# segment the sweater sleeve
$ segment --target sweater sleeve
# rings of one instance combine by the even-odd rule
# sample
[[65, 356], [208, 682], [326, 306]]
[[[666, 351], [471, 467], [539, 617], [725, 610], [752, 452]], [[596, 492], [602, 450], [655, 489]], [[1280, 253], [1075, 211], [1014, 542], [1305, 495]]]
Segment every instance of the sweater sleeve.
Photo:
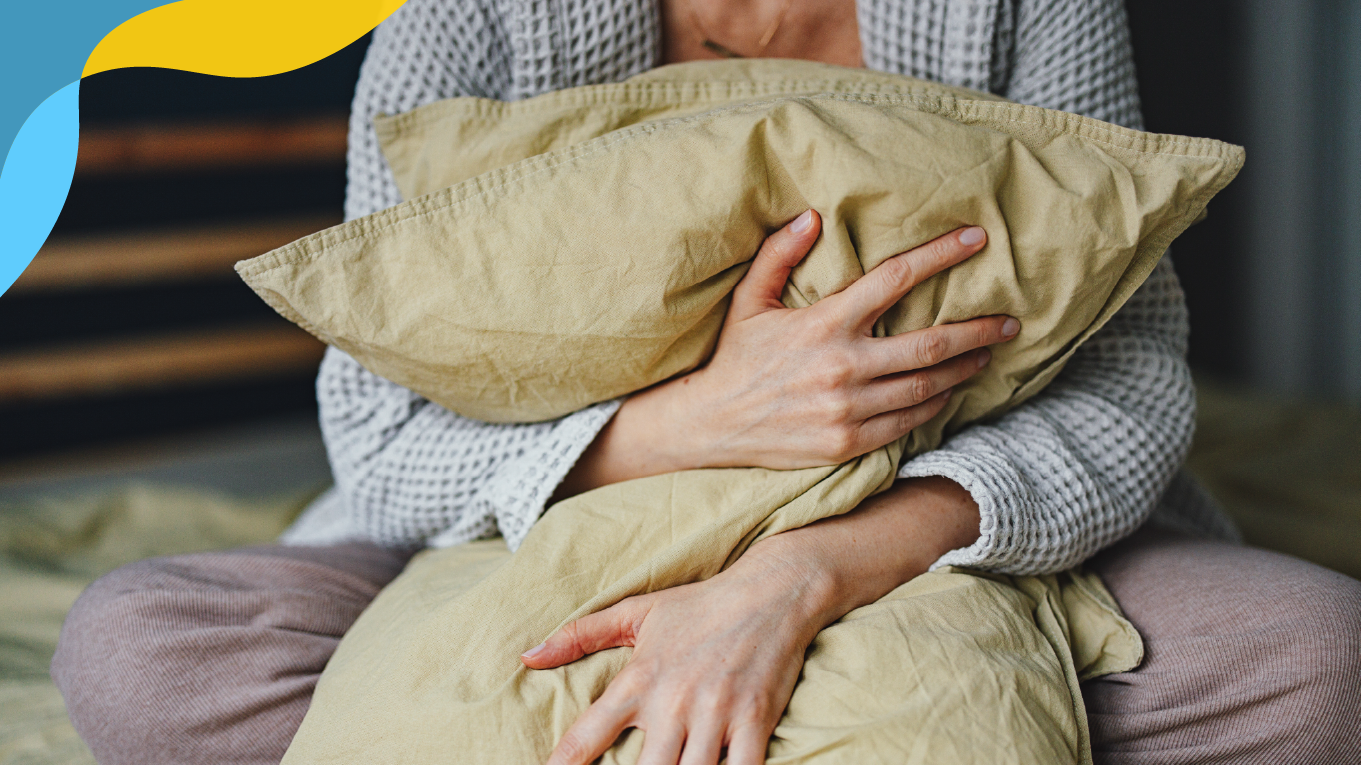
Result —
[[[348, 355], [332, 347], [323, 360], [317, 382], [320, 422], [337, 487], [331, 501], [341, 503], [352, 534], [392, 547], [444, 546], [501, 533], [514, 550], [544, 509], [551, 494], [617, 407], [617, 402], [601, 404], [552, 422], [517, 425], [496, 425], [464, 418], [366, 370]], [[380, 149], [372, 122], [375, 114], [403, 112], [440, 99], [466, 95], [505, 98], [511, 89], [509, 37], [502, 18], [490, 3], [461, 0], [410, 0], [376, 29], [360, 73], [350, 121], [346, 219], [359, 218], [402, 201]]]
[[[1164, 257], [1147, 281], [1109, 323], [1079, 348], [1057, 380], [1039, 395], [994, 422], [965, 428], [937, 449], [901, 465], [899, 477], [945, 476], [966, 487], [981, 508], [981, 535], [972, 546], [948, 552], [935, 565], [958, 565], [1013, 574], [1048, 573], [1072, 566], [1133, 531], [1149, 517], [1186, 456], [1194, 425], [1195, 394], [1185, 356], [1189, 327], [1184, 297], [1168, 257]], [[1122, 0], [1023, 0], [1002, 11], [1016, 14], [1007, 26], [1014, 38], [1004, 95], [1014, 100], [1073, 112], [1132, 127], [1142, 127], [1127, 21]]]

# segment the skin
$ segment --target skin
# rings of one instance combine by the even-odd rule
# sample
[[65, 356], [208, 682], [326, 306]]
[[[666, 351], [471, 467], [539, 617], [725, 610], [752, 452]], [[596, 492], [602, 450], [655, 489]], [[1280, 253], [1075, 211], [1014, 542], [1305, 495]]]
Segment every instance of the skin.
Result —
[[[628, 665], [563, 736], [549, 760], [550, 765], [585, 765], [600, 756], [630, 726], [646, 731], [639, 765], [715, 765], [724, 754], [732, 765], [763, 763], [768, 740], [790, 698], [809, 645], [820, 630], [858, 606], [869, 604], [922, 573], [945, 552], [973, 544], [979, 534], [979, 508], [966, 490], [946, 478], [903, 479], [849, 513], [755, 543], [733, 566], [708, 580], [629, 599], [565, 626], [520, 659], [530, 669], [553, 669], [600, 650], [625, 646], [634, 649]], [[616, 482], [681, 470], [711, 467], [759, 467], [786, 469], [837, 464], [893, 441], [941, 411], [952, 389], [989, 363], [987, 345], [1008, 341], [1020, 330], [1016, 319], [995, 315], [886, 338], [873, 337], [873, 322], [918, 283], [976, 253], [987, 244], [982, 228], [960, 229], [885, 262], [842, 292], [802, 309], [785, 308], [779, 298], [790, 271], [807, 253], [820, 234], [820, 218], [811, 210], [767, 238], [736, 290], [714, 354], [703, 368], [629, 397], [554, 495], [556, 500]], [[765, 54], [859, 66], [860, 52], [853, 0], [795, 0]], [[739, 2], [691, 0], [705, 31], [738, 52], [751, 49], [783, 7], [782, 0]], [[662, 0], [663, 34], [667, 62], [713, 58], [688, 20], [687, 0]]]

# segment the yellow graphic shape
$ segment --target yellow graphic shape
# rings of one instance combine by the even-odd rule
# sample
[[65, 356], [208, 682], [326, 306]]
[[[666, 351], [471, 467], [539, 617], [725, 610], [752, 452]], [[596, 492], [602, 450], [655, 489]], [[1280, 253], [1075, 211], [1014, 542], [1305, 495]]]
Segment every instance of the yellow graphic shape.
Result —
[[282, 73], [319, 61], [367, 33], [402, 5], [405, 0], [184, 0], [149, 10], [119, 25], [96, 46], [86, 63], [82, 76], [124, 67], [159, 67], [229, 77], [257, 77]]

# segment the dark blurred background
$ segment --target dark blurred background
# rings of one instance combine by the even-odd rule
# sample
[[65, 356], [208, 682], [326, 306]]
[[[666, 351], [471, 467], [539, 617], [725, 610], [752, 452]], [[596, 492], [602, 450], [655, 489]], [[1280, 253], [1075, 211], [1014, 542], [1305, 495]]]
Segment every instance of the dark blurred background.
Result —
[[[324, 481], [324, 460], [316, 431], [313, 381], [322, 350], [320, 343], [276, 315], [235, 276], [232, 264], [340, 222], [344, 191], [347, 119], [368, 37], [315, 64], [278, 76], [238, 80], [163, 69], [125, 69], [99, 73], [81, 82], [81, 146], [71, 192], [47, 244], [0, 302], [0, 478], [22, 479], [69, 461], [118, 463], [150, 454], [208, 445], [208, 451], [252, 451], [254, 463], [284, 462]], [[261, 454], [254, 442], [271, 442]]]
[[[367, 38], [321, 62], [274, 78], [232, 79], [155, 69], [117, 70], [82, 82], [80, 158], [70, 196], [48, 244], [0, 303], [0, 481], [41, 472], [45, 465], [197, 443], [223, 432], [243, 433], [239, 443], [293, 439], [290, 459], [324, 479], [325, 467], [316, 431], [312, 382], [322, 347], [265, 306], [235, 277], [231, 264], [340, 221], [344, 186], [346, 117]], [[1243, 175], [1211, 205], [1209, 218], [1186, 233], [1173, 247], [1193, 315], [1192, 363], [1201, 379], [1296, 399], [1361, 402], [1361, 0], [1128, 0], [1147, 127], [1156, 131], [1214, 137], [1246, 145], [1249, 157]]]
[[1173, 247], [1176, 267], [1188, 295], [1192, 318], [1191, 364], [1204, 376], [1276, 394], [1361, 402], [1361, 1], [1342, 0], [1127, 0], [1147, 126], [1150, 130], [1218, 138], [1246, 146], [1248, 159], [1240, 178], [1210, 204], [1210, 218], [1186, 232]]

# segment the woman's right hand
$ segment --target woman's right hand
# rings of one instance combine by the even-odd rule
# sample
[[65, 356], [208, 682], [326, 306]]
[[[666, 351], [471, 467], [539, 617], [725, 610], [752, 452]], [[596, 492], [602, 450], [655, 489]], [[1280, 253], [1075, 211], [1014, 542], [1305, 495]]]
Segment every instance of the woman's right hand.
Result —
[[980, 251], [987, 240], [983, 228], [963, 228], [887, 260], [847, 288], [806, 308], [786, 309], [780, 297], [791, 270], [805, 257], [820, 233], [820, 217], [811, 209], [766, 239], [746, 275], [737, 286], [714, 353], [704, 367], [631, 396], [584, 455], [555, 496], [559, 499], [600, 485], [678, 470], [711, 467], [759, 467], [789, 469], [838, 464], [887, 444], [935, 416], [944, 407], [952, 388], [986, 366], [991, 356], [985, 346], [1013, 338], [1020, 324], [1008, 316], [992, 316], [880, 338], [873, 337], [874, 322], [918, 283]]

